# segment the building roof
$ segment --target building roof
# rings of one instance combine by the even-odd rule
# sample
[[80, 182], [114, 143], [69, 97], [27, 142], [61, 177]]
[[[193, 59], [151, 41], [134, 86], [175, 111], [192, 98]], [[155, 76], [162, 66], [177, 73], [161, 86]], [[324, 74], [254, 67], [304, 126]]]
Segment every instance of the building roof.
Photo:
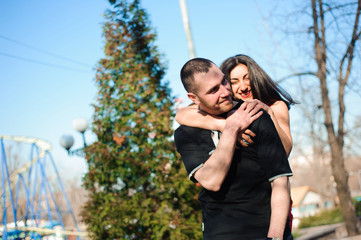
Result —
[[311, 191], [317, 193], [317, 191], [309, 186], [302, 186], [300, 187], [296, 187], [291, 189], [291, 197], [293, 202], [292, 206], [297, 208], [302, 201], [307, 193], [307, 192]]

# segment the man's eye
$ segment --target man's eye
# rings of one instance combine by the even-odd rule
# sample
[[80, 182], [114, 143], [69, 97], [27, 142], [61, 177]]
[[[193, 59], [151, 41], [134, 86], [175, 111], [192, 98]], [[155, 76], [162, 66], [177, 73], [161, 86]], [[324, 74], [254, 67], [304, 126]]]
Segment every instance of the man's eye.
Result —
[[210, 93], [214, 93], [218, 91], [219, 87], [217, 87], [213, 88], [210, 92]]

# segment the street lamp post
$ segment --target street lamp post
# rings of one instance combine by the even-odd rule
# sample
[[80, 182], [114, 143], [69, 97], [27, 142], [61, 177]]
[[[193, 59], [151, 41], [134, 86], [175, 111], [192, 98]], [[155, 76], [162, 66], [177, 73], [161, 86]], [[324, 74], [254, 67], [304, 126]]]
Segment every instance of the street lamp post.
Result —
[[74, 139], [72, 135], [65, 135], [61, 136], [60, 141], [61, 146], [67, 150], [69, 156], [70, 155], [76, 155], [82, 157], [84, 157], [84, 150], [83, 150], [87, 145], [86, 146], [85, 135], [85, 131], [86, 131], [88, 127], [88, 123], [86, 119], [82, 118], [76, 118], [75, 120], [74, 118], [73, 125], [74, 129], [81, 133], [83, 141], [83, 146], [84, 147], [73, 150], [71, 150], [71, 146], [72, 147], [74, 143]]

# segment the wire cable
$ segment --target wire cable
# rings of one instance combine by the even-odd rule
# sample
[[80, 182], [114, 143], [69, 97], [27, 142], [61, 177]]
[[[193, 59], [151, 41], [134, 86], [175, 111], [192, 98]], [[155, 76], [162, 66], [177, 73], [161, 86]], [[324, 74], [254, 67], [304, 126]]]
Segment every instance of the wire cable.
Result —
[[31, 59], [17, 56], [4, 53], [0, 52], [0, 56], [1, 55], [12, 58], [28, 62], [30, 62], [43, 65], [59, 68], [69, 70], [80, 72], [88, 73], [91, 71], [81, 69], [68, 67], [60, 65], [53, 64]]
[[69, 58], [53, 53], [50, 52], [33, 46], [31, 46], [27, 44], [20, 42], [16, 40], [11, 39], [7, 37], [0, 35], [0, 39], [1, 38], [19, 45], [29, 48], [42, 53], [58, 58], [64, 60], [74, 63], [82, 65], [88, 67], [92, 67], [91, 65]]

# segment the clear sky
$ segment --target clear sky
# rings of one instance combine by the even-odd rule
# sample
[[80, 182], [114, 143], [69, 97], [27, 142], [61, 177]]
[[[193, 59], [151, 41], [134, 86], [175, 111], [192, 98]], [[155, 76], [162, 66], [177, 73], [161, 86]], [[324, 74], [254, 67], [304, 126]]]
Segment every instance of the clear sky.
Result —
[[[73, 0], [52, 1], [36, 0], [30, 1], [20, 0], [18, 1], [0, 1], [0, 119], [0, 134], [34, 137], [49, 141], [52, 145], [52, 153], [60, 171], [69, 176], [77, 176], [78, 181], [86, 169], [84, 160], [77, 157], [68, 157], [59, 144], [60, 137], [64, 134], [72, 134], [75, 138], [75, 148], [82, 145], [81, 136], [72, 127], [73, 118], [84, 117], [90, 121], [93, 110], [91, 106], [97, 96], [94, 80], [95, 73], [93, 69], [96, 63], [103, 55], [102, 23], [104, 19], [103, 14], [110, 4], [105, 0]], [[234, 0], [220, 1], [199, 0], [193, 1], [187, 0], [188, 10], [197, 56], [209, 58], [218, 64], [228, 56], [238, 53], [250, 53], [252, 49], [256, 49], [255, 44], [262, 45], [261, 23], [260, 15], [253, 1], [242, 1]], [[179, 69], [189, 58], [186, 39], [178, 0], [143, 0], [142, 5], [148, 13], [153, 27], [158, 35], [157, 44], [169, 66], [165, 80], [169, 82], [174, 96], [187, 98], [179, 79]], [[92, 141], [94, 137], [88, 131], [86, 135], [88, 141]]]
[[[34, 0], [30, 1], [20, 0], [16, 1], [0, 1], [0, 134], [17, 135], [41, 138], [50, 142], [53, 148], [52, 153], [60, 172], [68, 176], [76, 176], [77, 181], [86, 170], [84, 159], [76, 157], [69, 157], [59, 144], [60, 137], [64, 134], [72, 134], [75, 138], [75, 148], [82, 145], [81, 137], [72, 127], [73, 118], [83, 117], [90, 121], [93, 111], [91, 105], [96, 99], [96, 89], [94, 79], [95, 73], [93, 69], [97, 61], [103, 57], [102, 23], [104, 19], [103, 14], [110, 4], [105, 0], [68, 0], [56, 1]], [[272, 7], [269, 0], [250, 1], [228, 0], [187, 0], [188, 10], [197, 56], [209, 58], [218, 64], [231, 55], [242, 53], [250, 55], [272, 76], [277, 75], [270, 63], [272, 58], [267, 32], [263, 24], [259, 9], [266, 14]], [[174, 96], [187, 98], [180, 82], [179, 71], [181, 67], [189, 58], [186, 39], [178, 0], [143, 0], [142, 5], [148, 13], [153, 27], [158, 35], [157, 44], [169, 66], [165, 79], [169, 82]], [[87, 132], [86, 136], [89, 141], [95, 140], [91, 133]], [[286, 7], [287, 1], [283, 1], [282, 7]]]

